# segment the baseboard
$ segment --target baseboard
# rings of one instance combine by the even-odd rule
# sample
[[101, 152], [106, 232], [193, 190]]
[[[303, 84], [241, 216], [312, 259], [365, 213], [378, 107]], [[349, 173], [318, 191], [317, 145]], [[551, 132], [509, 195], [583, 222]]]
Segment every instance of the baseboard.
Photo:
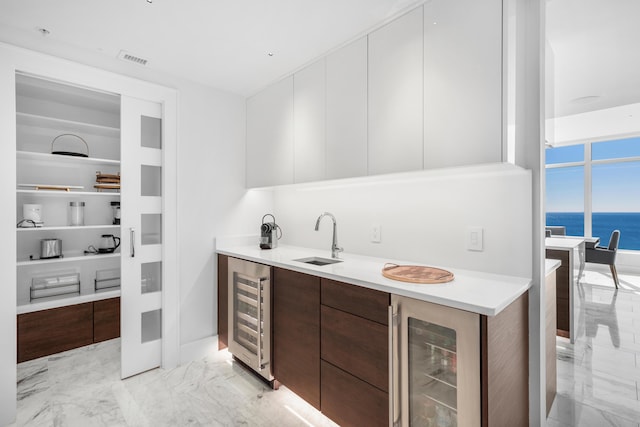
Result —
[[196, 360], [201, 359], [214, 352], [218, 351], [218, 336], [216, 335], [181, 345], [180, 354], [180, 365]]

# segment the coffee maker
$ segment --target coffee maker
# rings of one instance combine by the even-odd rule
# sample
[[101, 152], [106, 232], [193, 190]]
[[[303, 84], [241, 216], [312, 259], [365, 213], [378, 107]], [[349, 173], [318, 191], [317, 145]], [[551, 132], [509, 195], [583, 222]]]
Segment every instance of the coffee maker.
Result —
[[[271, 214], [265, 214], [262, 218], [262, 223], [260, 229], [261, 233], [260, 240], [260, 249], [272, 249], [277, 247], [277, 242], [281, 235], [281, 230], [279, 226], [275, 223], [275, 217]], [[274, 220], [271, 222], [265, 222], [265, 217], [270, 217]], [[280, 236], [278, 236], [278, 230], [280, 230]]]

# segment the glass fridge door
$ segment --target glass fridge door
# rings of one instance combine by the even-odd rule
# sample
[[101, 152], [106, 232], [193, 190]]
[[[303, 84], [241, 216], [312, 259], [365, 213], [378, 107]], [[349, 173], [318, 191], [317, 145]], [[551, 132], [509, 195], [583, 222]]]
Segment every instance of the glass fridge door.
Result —
[[400, 397], [399, 413], [395, 418], [400, 420], [402, 426], [438, 427], [479, 426], [481, 422], [480, 351], [480, 320], [478, 314], [404, 297], [392, 295], [393, 311], [399, 316], [396, 328], [399, 339], [397, 362], [392, 375], [394, 390]]
[[452, 427], [457, 426], [457, 373], [456, 334], [455, 330], [414, 318], [408, 318], [409, 347], [408, 360], [410, 376], [409, 383], [409, 413], [410, 425]]

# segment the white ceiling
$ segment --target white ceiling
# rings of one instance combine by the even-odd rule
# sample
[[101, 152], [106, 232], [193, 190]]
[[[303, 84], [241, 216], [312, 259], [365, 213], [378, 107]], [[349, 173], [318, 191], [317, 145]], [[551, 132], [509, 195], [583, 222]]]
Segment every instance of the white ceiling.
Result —
[[[140, 65], [124, 63], [116, 58], [121, 49], [148, 59], [148, 68], [247, 96], [334, 48], [399, 13], [426, 0], [156, 0], [150, 3], [145, 0], [0, 0], [0, 40], [96, 66], [130, 71], [133, 75]], [[547, 35], [554, 54], [553, 86], [555, 91], [555, 117], [640, 102], [640, 26], [636, 25], [640, 14], [640, 0], [547, 0]], [[38, 28], [47, 28], [51, 33], [45, 37], [38, 32]]]
[[[115, 61], [120, 49], [149, 60], [147, 67], [207, 85], [244, 95], [249, 95], [341, 44], [365, 32], [380, 22], [425, 0], [153, 0], [152, 4], [146, 0], [0, 0], [0, 40], [98, 66], [108, 61]], [[45, 28], [51, 32], [48, 36], [41, 35], [37, 28]]]
[[560, 117], [640, 102], [640, 26], [638, 22], [640, 18], [640, 0], [547, 0], [546, 33], [553, 51], [555, 107], [554, 117]]

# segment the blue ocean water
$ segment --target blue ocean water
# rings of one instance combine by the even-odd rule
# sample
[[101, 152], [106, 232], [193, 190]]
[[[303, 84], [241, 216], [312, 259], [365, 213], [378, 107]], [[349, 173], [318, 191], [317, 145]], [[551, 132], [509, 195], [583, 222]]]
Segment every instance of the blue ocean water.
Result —
[[[640, 250], [640, 213], [624, 213], [592, 213], [592, 236], [600, 238], [600, 245], [606, 246], [613, 230], [620, 230], [620, 238], [619, 249]], [[584, 213], [552, 212], [546, 213], [546, 224], [551, 225], [566, 226], [567, 235], [584, 236]]]

